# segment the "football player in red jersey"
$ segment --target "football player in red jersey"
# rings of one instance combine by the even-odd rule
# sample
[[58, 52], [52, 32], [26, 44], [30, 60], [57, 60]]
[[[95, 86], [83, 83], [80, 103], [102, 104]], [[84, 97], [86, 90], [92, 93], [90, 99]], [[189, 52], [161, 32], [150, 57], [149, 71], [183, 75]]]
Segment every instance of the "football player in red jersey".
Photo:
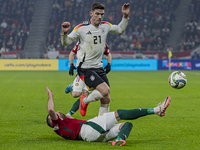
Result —
[[[95, 117], [91, 119], [87, 120], [83, 120], [75, 119], [73, 117], [65, 115], [59, 111], [57, 112], [54, 111], [53, 93], [52, 92], [48, 87], [46, 87], [48, 96], [49, 96], [47, 104], [47, 112], [48, 110], [47, 123], [48, 125], [53, 128], [54, 132], [55, 132], [62, 137], [66, 139], [75, 140], [82, 140], [90, 142], [104, 142], [108, 141], [109, 144], [109, 145], [118, 146], [123, 146], [127, 143], [125, 141], [128, 137], [131, 131], [133, 126], [131, 122], [126, 122], [115, 124], [121, 120], [132, 120], [145, 116], [152, 114], [156, 114], [162, 117], [165, 115], [165, 112], [170, 102], [171, 101], [169, 96], [161, 103], [159, 103], [157, 107], [153, 108], [149, 108], [127, 109], [119, 109], [113, 112], [105, 113], [101, 116]], [[114, 138], [116, 138], [116, 140], [112, 141], [109, 141]]]

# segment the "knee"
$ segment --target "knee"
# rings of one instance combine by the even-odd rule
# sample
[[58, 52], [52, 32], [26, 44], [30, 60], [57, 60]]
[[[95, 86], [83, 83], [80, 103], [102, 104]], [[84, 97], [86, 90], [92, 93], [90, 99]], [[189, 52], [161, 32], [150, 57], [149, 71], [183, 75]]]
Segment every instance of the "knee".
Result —
[[106, 95], [108, 96], [100, 99], [102, 105], [103, 104], [109, 104], [110, 102], [110, 95]]
[[108, 94], [106, 98], [106, 102], [108, 103], [105, 104], [109, 104], [110, 102], [110, 95]]
[[[110, 88], [109, 87], [104, 89], [101, 91], [101, 93], [103, 97], [108, 97], [108, 96], [110, 92]], [[110, 101], [110, 96], [109, 99]]]
[[119, 130], [120, 130], [124, 127], [125, 127], [131, 130], [133, 126], [134, 125], [130, 122], [125, 122], [120, 125]]
[[71, 93], [74, 98], [76, 98], [80, 96], [81, 96], [82, 92], [76, 92], [72, 91], [72, 93]]
[[82, 94], [86, 95], [87, 97], [89, 94], [90, 93], [86, 90], [82, 90]]

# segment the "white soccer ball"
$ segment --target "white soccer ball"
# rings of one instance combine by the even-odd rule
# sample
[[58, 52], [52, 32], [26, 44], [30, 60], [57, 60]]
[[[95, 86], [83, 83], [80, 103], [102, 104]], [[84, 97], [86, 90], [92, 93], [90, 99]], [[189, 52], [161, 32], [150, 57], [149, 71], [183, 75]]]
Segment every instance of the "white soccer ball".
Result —
[[171, 73], [169, 77], [169, 82], [170, 86], [176, 89], [180, 89], [184, 87], [185, 86], [187, 82], [187, 78], [185, 74], [183, 72], [179, 71], [175, 71]]

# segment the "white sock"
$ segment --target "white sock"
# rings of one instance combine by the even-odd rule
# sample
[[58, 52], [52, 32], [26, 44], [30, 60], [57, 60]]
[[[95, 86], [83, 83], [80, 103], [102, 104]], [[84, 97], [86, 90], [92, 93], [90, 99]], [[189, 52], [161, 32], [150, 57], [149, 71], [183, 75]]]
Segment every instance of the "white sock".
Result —
[[87, 104], [91, 102], [100, 100], [102, 97], [103, 99], [103, 97], [99, 91], [98, 90], [94, 90], [89, 96], [84, 98], [83, 101], [86, 105]]
[[104, 114], [104, 113], [108, 113], [110, 109], [109, 104], [100, 104], [100, 106], [98, 116], [100, 116]]
[[155, 115], [156, 113], [160, 112], [160, 107], [158, 105], [157, 107], [153, 108], [154, 110]]

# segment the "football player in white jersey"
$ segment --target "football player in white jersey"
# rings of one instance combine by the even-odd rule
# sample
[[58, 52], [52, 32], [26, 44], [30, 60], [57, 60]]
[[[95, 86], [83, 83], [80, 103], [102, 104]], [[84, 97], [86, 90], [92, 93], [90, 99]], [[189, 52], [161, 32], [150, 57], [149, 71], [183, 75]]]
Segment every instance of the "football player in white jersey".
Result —
[[[85, 84], [80, 78], [78, 74], [77, 74], [73, 82], [69, 85], [67, 87], [65, 90], [65, 92], [66, 94], [70, 92], [71, 92], [71, 95], [75, 98], [81, 96], [81, 94], [85, 94], [87, 96], [92, 91], [89, 91]], [[104, 55], [106, 55], [107, 63], [108, 63], [104, 69], [105, 69], [106, 74], [110, 72], [111, 68], [111, 65], [112, 57], [109, 51], [107, 44], [105, 44], [105, 48]], [[73, 64], [73, 62], [74, 58], [78, 51], [79, 47], [79, 43], [78, 41], [72, 50], [69, 55], [69, 60], [70, 64]], [[109, 104], [100, 104], [99, 113], [98, 115], [102, 115], [102, 114], [110, 112], [109, 111]], [[73, 105], [68, 114], [69, 115], [71, 116], [72, 115], [77, 111], [80, 103], [80, 99], [78, 99]], [[69, 75], [73, 75], [75, 67], [72, 65], [71, 65], [69, 71]]]
[[114, 33], [120, 33], [120, 34], [124, 32], [127, 26], [129, 18], [129, 3], [125, 3], [122, 8], [123, 17], [121, 21], [118, 25], [113, 25], [110, 23], [103, 21], [104, 13], [104, 8], [105, 8], [103, 4], [97, 2], [97, 3], [92, 4], [90, 15], [91, 19], [80, 24], [75, 27], [72, 32], [68, 36], [68, 32], [70, 29], [70, 22], [62, 22], [62, 28], [61, 41], [63, 46], [69, 45], [78, 38], [80, 42], [79, 47], [80, 45], [80, 50], [77, 56], [77, 62], [78, 66], [77, 71], [79, 76], [85, 83], [90, 90], [95, 89], [89, 96], [81, 95], [80, 102], [79, 110], [82, 116], [85, 116], [88, 104], [93, 101], [97, 101], [97, 100], [101, 99], [101, 103], [106, 104], [110, 104], [110, 98], [109, 94], [110, 92], [109, 83], [106, 74], [103, 69], [102, 57], [104, 52], [104, 47], [106, 42], [107, 34], [111, 32]]

